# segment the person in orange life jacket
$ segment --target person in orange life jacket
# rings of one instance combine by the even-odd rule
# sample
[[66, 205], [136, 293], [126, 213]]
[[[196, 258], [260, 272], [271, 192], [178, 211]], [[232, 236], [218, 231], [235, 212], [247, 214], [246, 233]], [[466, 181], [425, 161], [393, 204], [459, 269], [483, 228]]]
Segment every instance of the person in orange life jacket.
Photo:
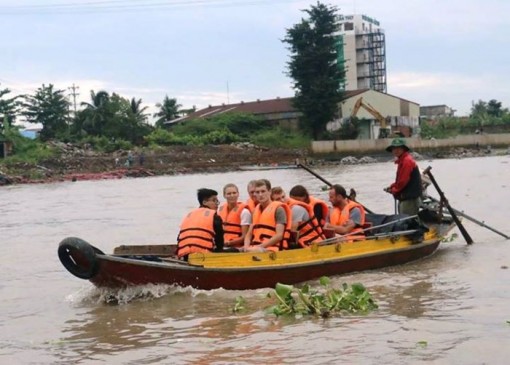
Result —
[[219, 203], [218, 194], [215, 190], [204, 188], [197, 190], [197, 196], [200, 206], [186, 215], [181, 222], [180, 231], [177, 238], [178, 243], [177, 252], [178, 257], [186, 260], [189, 254], [197, 252], [219, 252], [223, 251], [224, 243], [224, 238], [223, 223], [221, 217], [217, 215], [217, 211]]
[[301, 201], [308, 204], [313, 208], [314, 215], [322, 228], [325, 224], [329, 209], [327, 203], [320, 199], [310, 196], [307, 190], [304, 186], [300, 185], [295, 185], [289, 192], [289, 194], [293, 199]]
[[289, 207], [285, 204], [277, 201], [273, 202], [270, 197], [271, 191], [271, 184], [267, 179], [259, 180], [255, 183], [255, 194], [256, 198], [259, 203], [255, 209], [252, 216], [253, 222], [249, 229], [244, 242], [244, 251], [248, 251], [263, 252], [268, 250], [277, 251], [281, 248], [283, 249], [287, 248], [291, 222], [290, 211]]
[[223, 195], [226, 201], [219, 209], [219, 214], [223, 221], [225, 247], [242, 247], [244, 243], [244, 238], [252, 222], [252, 215], [251, 213], [244, 203], [238, 201], [239, 195], [238, 187], [234, 184], [226, 184], [223, 189]]
[[316, 218], [313, 210], [311, 206], [303, 201], [298, 199], [299, 197], [295, 195], [297, 190], [300, 194], [302, 192], [301, 188], [306, 189], [300, 185], [299, 185], [292, 188], [289, 193], [290, 198], [287, 203], [291, 207], [292, 219], [292, 224], [291, 229], [299, 231], [298, 244], [302, 247], [308, 247], [312, 242], [321, 241], [325, 239], [323, 231]]
[[396, 159], [397, 168], [396, 181], [383, 190], [392, 194], [399, 202], [398, 208], [400, 214], [414, 215], [418, 213], [421, 203], [422, 188], [421, 175], [418, 167], [415, 161], [409, 152], [410, 150], [403, 138], [395, 138], [385, 151], [391, 152]]
[[255, 184], [258, 180], [251, 180], [247, 185], [247, 191], [249, 195], [249, 197], [247, 201], [246, 200], [246, 205], [252, 214], [258, 202], [256, 199], [255, 192]]
[[365, 212], [363, 207], [359, 204], [347, 198], [346, 190], [341, 185], [335, 184], [330, 188], [329, 195], [329, 199], [333, 207], [329, 214], [328, 221], [324, 228], [327, 229], [332, 229], [337, 234], [343, 235], [350, 234], [346, 237], [348, 240], [354, 238], [358, 239], [364, 237], [363, 233], [355, 234], [355, 232], [361, 231], [365, 221]]
[[280, 201], [285, 203], [288, 199], [286, 198], [285, 191], [279, 186], [275, 187], [274, 186], [271, 190], [271, 200], [274, 201]]

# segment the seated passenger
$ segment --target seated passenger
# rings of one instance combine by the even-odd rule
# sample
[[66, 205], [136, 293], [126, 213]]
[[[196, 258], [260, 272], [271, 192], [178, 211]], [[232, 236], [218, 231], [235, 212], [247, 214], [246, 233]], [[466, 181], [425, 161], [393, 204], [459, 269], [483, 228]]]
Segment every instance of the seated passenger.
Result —
[[247, 185], [247, 191], [249, 195], [248, 201], [247, 199], [246, 204], [246, 206], [252, 214], [255, 208], [258, 203], [258, 201], [256, 201], [255, 190], [255, 184], [257, 180], [251, 180]]
[[238, 187], [234, 184], [226, 184], [223, 189], [223, 195], [226, 201], [219, 209], [219, 214], [223, 221], [224, 237], [224, 243], [226, 247], [242, 247], [244, 243], [244, 239], [252, 222], [252, 215], [246, 205], [246, 204], [238, 201], [239, 195]]
[[307, 247], [313, 242], [323, 241], [325, 238], [324, 234], [318, 222], [310, 205], [302, 201], [295, 199], [293, 194], [295, 186], [290, 193], [290, 199], [288, 200], [288, 204], [291, 208], [292, 218], [292, 224], [291, 229], [298, 232], [298, 239], [297, 243], [302, 247]]
[[290, 208], [285, 204], [279, 201], [271, 201], [270, 195], [271, 193], [271, 186], [268, 180], [258, 180], [255, 184], [255, 194], [256, 198], [259, 203], [255, 209], [252, 216], [252, 223], [245, 238], [244, 247], [244, 251], [256, 251], [261, 252], [269, 250], [275, 251], [288, 248], [288, 241], [290, 236], [291, 216]]
[[300, 185], [296, 185], [290, 190], [289, 194], [293, 199], [298, 200], [310, 205], [312, 208], [315, 216], [320, 226], [324, 227], [328, 213], [329, 209], [327, 203], [322, 200], [309, 195], [308, 191], [304, 186]]
[[271, 200], [274, 201], [280, 201], [285, 203], [287, 200], [284, 190], [279, 186], [275, 187], [274, 186], [271, 190]]
[[365, 223], [365, 210], [361, 205], [347, 198], [347, 194], [345, 189], [340, 185], [336, 184], [331, 187], [329, 194], [329, 199], [333, 206], [333, 208], [329, 215], [329, 220], [324, 229], [332, 229], [335, 233], [346, 237], [347, 240], [357, 240], [364, 239], [365, 235], [361, 232]]
[[217, 215], [217, 209], [219, 204], [218, 193], [213, 189], [202, 188], [197, 191], [197, 196], [200, 206], [186, 215], [182, 221], [177, 239], [178, 243], [177, 252], [177, 257], [187, 260], [189, 254], [197, 252], [202, 252], [223, 251], [224, 241], [224, 235], [221, 217]]

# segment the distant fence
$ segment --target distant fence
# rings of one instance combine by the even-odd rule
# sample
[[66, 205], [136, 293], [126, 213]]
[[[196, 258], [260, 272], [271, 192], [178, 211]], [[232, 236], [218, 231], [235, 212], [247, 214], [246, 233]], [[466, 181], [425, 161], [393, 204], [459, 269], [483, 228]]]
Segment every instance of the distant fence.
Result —
[[[504, 134], [485, 134], [461, 135], [453, 138], [441, 139], [406, 138], [407, 145], [414, 150], [429, 150], [454, 147], [469, 146], [479, 146], [484, 147], [489, 145], [493, 147], [498, 146], [510, 146], [510, 133]], [[356, 153], [367, 152], [382, 152], [391, 143], [391, 139], [371, 139], [367, 140], [346, 140], [324, 141], [312, 141], [312, 153], [347, 153], [352, 152]]]

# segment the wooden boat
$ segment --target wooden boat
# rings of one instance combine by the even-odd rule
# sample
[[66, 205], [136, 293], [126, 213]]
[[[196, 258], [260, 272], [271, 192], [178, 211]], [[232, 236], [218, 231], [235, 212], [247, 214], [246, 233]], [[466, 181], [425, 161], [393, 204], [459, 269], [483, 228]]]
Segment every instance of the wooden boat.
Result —
[[64, 239], [59, 245], [58, 254], [63, 265], [75, 276], [89, 280], [98, 287], [120, 288], [134, 285], [155, 284], [165, 284], [191, 287], [205, 290], [220, 288], [235, 290], [252, 289], [267, 287], [274, 287], [276, 283], [294, 284], [322, 277], [373, 269], [402, 264], [431, 255], [453, 226], [451, 218], [441, 215], [426, 223], [425, 232], [412, 229], [379, 233], [373, 229], [364, 241], [352, 242], [339, 242], [338, 238], [318, 242], [307, 248], [292, 249], [278, 252], [208, 253], [195, 253], [190, 255], [188, 262], [175, 259], [175, 245], [120, 246], [114, 249], [114, 254], [106, 254], [81, 239], [72, 237]]
[[261, 170], [267, 170], [288, 169], [294, 169], [298, 168], [298, 166], [294, 164], [266, 164], [262, 165], [243, 165], [239, 166], [239, 169], [244, 171]]

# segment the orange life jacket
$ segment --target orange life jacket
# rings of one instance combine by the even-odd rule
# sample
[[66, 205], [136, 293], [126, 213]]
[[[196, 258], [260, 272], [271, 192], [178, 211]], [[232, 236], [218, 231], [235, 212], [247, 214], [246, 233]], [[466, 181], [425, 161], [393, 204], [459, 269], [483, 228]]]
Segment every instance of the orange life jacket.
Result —
[[365, 210], [361, 205], [356, 202], [347, 199], [348, 203], [341, 211], [339, 207], [334, 207], [331, 213], [330, 220], [331, 224], [336, 225], [342, 225], [348, 221], [350, 216], [350, 211], [354, 208], [359, 208], [361, 217], [361, 221], [359, 226], [354, 228], [347, 237], [350, 240], [360, 240], [365, 238], [364, 232], [359, 232], [363, 230], [362, 226], [365, 224]]
[[258, 205], [250, 196], [246, 202], [245, 204], [249, 211], [253, 214], [254, 210], [255, 212], [255, 207]]
[[242, 236], [241, 214], [246, 205], [241, 202], [237, 202], [236, 207], [229, 211], [228, 208], [228, 203], [224, 203], [219, 209], [218, 213], [223, 220], [224, 236], [224, 241], [230, 241], [238, 238]]
[[306, 209], [310, 218], [306, 221], [302, 222], [299, 222], [297, 229], [299, 233], [298, 239], [298, 243], [301, 247], [305, 247], [309, 246], [312, 242], [325, 240], [324, 234], [320, 225], [319, 224], [312, 208], [309, 204], [290, 198], [288, 201], [288, 204], [292, 212], [292, 206], [299, 205]]
[[315, 208], [318, 204], [321, 208], [322, 212], [322, 218], [319, 220], [318, 218], [318, 222], [321, 227], [325, 226], [327, 216], [328, 216], [329, 211], [328, 204], [322, 200], [314, 197], [313, 196], [309, 196], [310, 202], [310, 207], [311, 205], [313, 211], [315, 212]]
[[209, 252], [213, 250], [215, 233], [214, 230], [214, 216], [217, 215], [215, 211], [204, 207], [200, 207], [192, 211], [187, 215], [186, 215], [181, 223], [178, 239], [177, 256], [182, 257], [197, 252]]
[[258, 204], [253, 214], [253, 236], [252, 245], [258, 245], [274, 236], [276, 232], [276, 219], [275, 215], [277, 207], [282, 207], [285, 211], [287, 218], [287, 223], [285, 227], [283, 238], [278, 244], [267, 248], [271, 250], [286, 249], [288, 248], [288, 242], [290, 238], [290, 229], [292, 224], [291, 213], [289, 206], [279, 201], [272, 201], [262, 212], [260, 204]]

